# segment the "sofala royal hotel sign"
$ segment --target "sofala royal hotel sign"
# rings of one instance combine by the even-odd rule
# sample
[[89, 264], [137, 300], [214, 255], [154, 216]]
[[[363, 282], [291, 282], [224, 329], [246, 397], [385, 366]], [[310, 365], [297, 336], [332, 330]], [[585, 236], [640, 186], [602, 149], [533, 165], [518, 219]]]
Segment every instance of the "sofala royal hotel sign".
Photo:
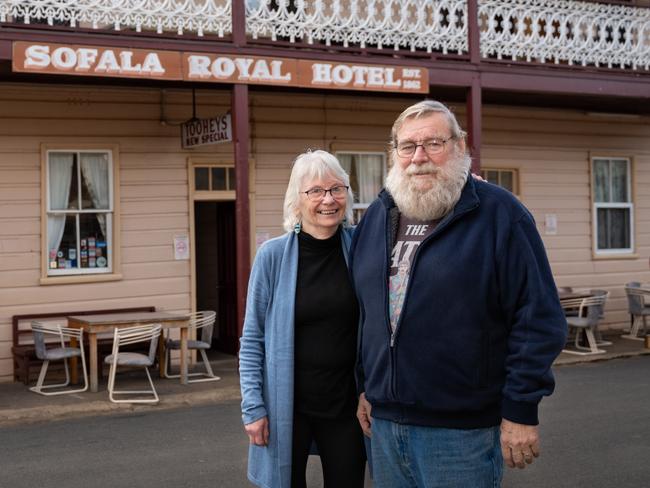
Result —
[[13, 42], [12, 69], [16, 72], [21, 72], [89, 76], [196, 81], [219, 83], [234, 83], [287, 86], [313, 88], [416, 93], [428, 93], [428, 70], [418, 67], [331, 62], [303, 59], [226, 55], [206, 53], [148, 50], [108, 47], [21, 42]]

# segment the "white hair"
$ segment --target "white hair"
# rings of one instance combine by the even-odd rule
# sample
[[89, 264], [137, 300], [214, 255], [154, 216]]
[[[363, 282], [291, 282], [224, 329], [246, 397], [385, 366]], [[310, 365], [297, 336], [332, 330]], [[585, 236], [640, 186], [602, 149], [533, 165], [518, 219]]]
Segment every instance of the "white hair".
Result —
[[391, 147], [393, 147], [398, 143], [397, 138], [397, 134], [407, 119], [417, 119], [427, 117], [433, 114], [439, 113], [443, 115], [446, 120], [451, 133], [451, 137], [456, 140], [461, 140], [465, 138], [466, 134], [461, 128], [455, 116], [448, 107], [440, 102], [432, 100], [424, 100], [406, 108], [398, 117], [395, 121], [391, 130]]
[[[472, 161], [468, 155], [457, 152], [442, 166], [437, 166], [430, 162], [418, 166], [412, 165], [404, 169], [398, 162], [394, 163], [386, 178], [386, 187], [390, 193], [401, 213], [410, 218], [423, 221], [435, 220], [443, 217], [453, 209], [459, 199], [467, 178]], [[420, 172], [435, 172], [436, 176], [431, 181], [432, 187], [426, 190], [419, 189], [412, 180], [410, 175]]]
[[[290, 232], [294, 230], [294, 226], [302, 220], [299, 204], [300, 194], [306, 181], [316, 179], [323, 179], [327, 177], [333, 177], [339, 180], [346, 186], [350, 187], [349, 177], [336, 157], [328, 152], [321, 150], [316, 150], [301, 154], [294, 161], [284, 200], [284, 217], [283, 226], [286, 231]], [[348, 188], [346, 210], [343, 225], [348, 226], [353, 225], [353, 194], [351, 188]]]

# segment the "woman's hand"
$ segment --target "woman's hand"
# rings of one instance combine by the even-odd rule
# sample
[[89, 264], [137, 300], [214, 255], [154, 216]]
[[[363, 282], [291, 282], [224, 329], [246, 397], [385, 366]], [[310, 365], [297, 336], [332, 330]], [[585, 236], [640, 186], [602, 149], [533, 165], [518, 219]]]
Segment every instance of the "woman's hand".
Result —
[[357, 411], [357, 417], [363, 432], [367, 437], [371, 437], [371, 425], [372, 421], [371, 412], [372, 408], [371, 404], [367, 401], [365, 397], [365, 393], [361, 393], [359, 399]]
[[251, 423], [244, 426], [246, 433], [249, 438], [249, 443], [258, 446], [267, 446], [269, 439], [269, 434], [268, 417], [265, 416]]

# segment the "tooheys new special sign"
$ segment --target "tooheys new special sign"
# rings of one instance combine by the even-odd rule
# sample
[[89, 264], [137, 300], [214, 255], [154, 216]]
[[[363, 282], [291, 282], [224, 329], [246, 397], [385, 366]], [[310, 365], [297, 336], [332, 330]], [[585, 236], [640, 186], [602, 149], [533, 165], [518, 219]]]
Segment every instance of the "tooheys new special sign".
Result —
[[12, 70], [19, 72], [108, 77], [155, 79], [290, 86], [312, 88], [417, 93], [428, 93], [428, 71], [424, 68], [399, 66], [349, 63], [269, 57], [245, 56], [169, 51], [160, 51], [107, 47], [21, 42], [13, 42]]

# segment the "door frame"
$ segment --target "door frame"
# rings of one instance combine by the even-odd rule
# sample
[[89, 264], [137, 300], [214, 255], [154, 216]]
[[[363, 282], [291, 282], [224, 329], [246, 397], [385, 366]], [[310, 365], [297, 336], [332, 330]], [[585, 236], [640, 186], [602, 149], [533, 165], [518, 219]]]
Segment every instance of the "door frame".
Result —
[[[234, 168], [234, 160], [207, 155], [196, 155], [187, 158], [188, 189], [189, 223], [190, 251], [190, 301], [192, 312], [196, 312], [197, 306], [196, 279], [196, 236], [194, 203], [198, 201], [236, 201], [237, 196], [235, 190], [221, 191], [199, 191], [195, 190], [194, 170], [195, 166], [202, 166]], [[249, 159], [249, 183], [250, 235], [255, 235], [255, 159]], [[249, 246], [251, 261], [255, 251], [252, 238]]]

